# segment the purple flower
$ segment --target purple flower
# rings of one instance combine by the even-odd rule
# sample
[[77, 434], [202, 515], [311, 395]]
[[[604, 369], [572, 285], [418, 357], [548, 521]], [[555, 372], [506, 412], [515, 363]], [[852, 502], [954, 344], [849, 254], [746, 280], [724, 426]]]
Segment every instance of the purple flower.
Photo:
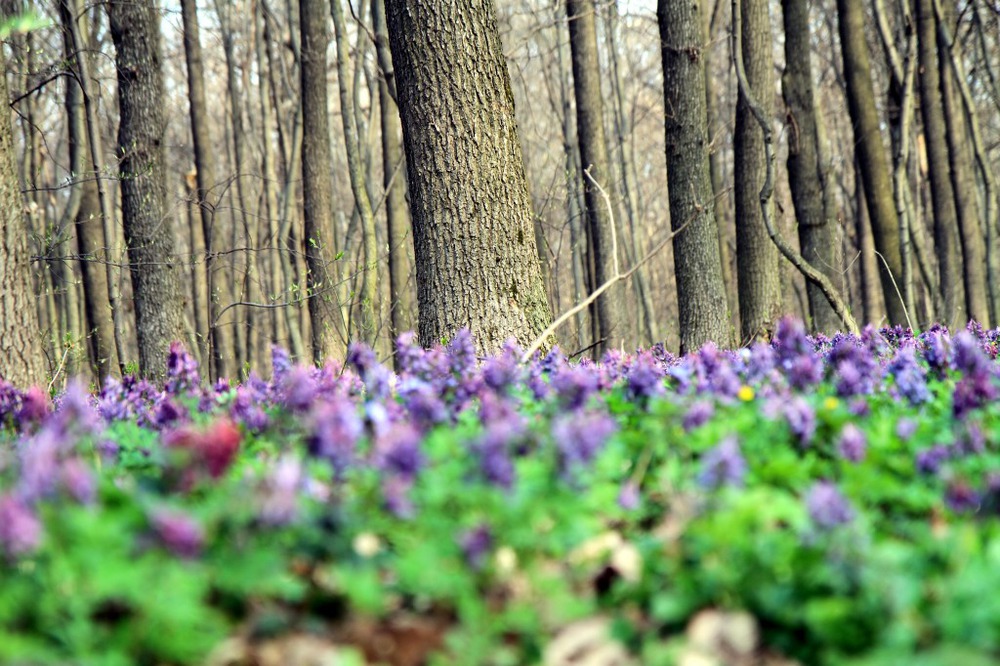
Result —
[[517, 383], [521, 376], [520, 357], [521, 352], [514, 340], [509, 340], [504, 345], [499, 355], [488, 358], [484, 363], [482, 369], [483, 380], [486, 385], [495, 391], [502, 393], [506, 392]]
[[864, 433], [853, 423], [847, 423], [841, 431], [838, 447], [838, 451], [843, 459], [856, 463], [864, 459], [866, 451], [867, 443]]
[[415, 508], [409, 496], [412, 485], [412, 481], [396, 476], [386, 476], [382, 483], [383, 500], [386, 508], [390, 513], [398, 518], [405, 519], [412, 518], [415, 514]]
[[662, 395], [665, 391], [663, 381], [664, 377], [663, 373], [649, 352], [642, 352], [637, 355], [628, 367], [627, 374], [627, 395], [633, 399], [646, 399]]
[[277, 345], [271, 345], [272, 361], [272, 382], [279, 383], [286, 373], [291, 370], [292, 366], [291, 360], [288, 351], [284, 348]]
[[63, 461], [60, 472], [60, 481], [66, 492], [78, 502], [82, 504], [89, 504], [94, 501], [96, 494], [96, 480], [90, 468], [77, 458], [71, 458]]
[[556, 392], [563, 407], [570, 411], [578, 409], [586, 404], [589, 397], [598, 390], [597, 374], [581, 366], [572, 366], [566, 365], [552, 376], [550, 382], [552, 387]]
[[260, 502], [259, 517], [264, 524], [275, 526], [282, 526], [290, 524], [297, 518], [299, 510], [299, 491], [304, 487], [305, 475], [301, 461], [297, 458], [286, 454], [278, 460], [269, 475], [265, 477], [259, 498]]
[[16, 419], [21, 429], [24, 429], [27, 425], [40, 423], [49, 414], [50, 410], [49, 400], [47, 395], [44, 390], [37, 386], [32, 386], [21, 395], [21, 405], [16, 415]]
[[599, 412], [585, 412], [587, 413], [563, 414], [555, 419], [552, 426], [552, 434], [560, 460], [560, 465], [565, 473], [580, 465], [588, 465], [594, 460], [609, 438], [616, 431], [616, 423], [610, 416]]
[[336, 398], [319, 405], [314, 411], [311, 418], [311, 431], [306, 440], [311, 454], [329, 462], [338, 478], [342, 476], [355, 459], [357, 443], [363, 432], [363, 424], [354, 404], [348, 398]]
[[803, 397], [795, 397], [785, 403], [784, 414], [791, 431], [798, 441], [801, 447], [810, 446], [817, 427], [815, 411]]
[[163, 545], [177, 556], [185, 558], [192, 558], [197, 557], [201, 550], [204, 542], [204, 531], [195, 519], [188, 515], [178, 511], [166, 509], [159, 509], [153, 513], [150, 518], [151, 526]]
[[950, 367], [951, 361], [951, 339], [947, 332], [936, 325], [918, 337], [923, 345], [923, 355], [933, 373], [939, 378], [943, 378]]
[[815, 525], [822, 530], [828, 530], [850, 522], [854, 519], [854, 510], [834, 483], [824, 480], [816, 483], [811, 487], [806, 497], [806, 504], [810, 517]]
[[197, 390], [201, 382], [198, 370], [198, 363], [186, 350], [182, 343], [175, 341], [170, 344], [167, 362], [167, 372], [166, 393], [173, 395], [177, 395]]
[[617, 503], [619, 507], [627, 511], [633, 511], [640, 507], [641, 501], [640, 491], [638, 485], [633, 481], [629, 480], [622, 484], [617, 499]]
[[9, 557], [16, 557], [30, 552], [36, 549], [41, 542], [42, 527], [40, 522], [32, 510], [20, 500], [10, 495], [0, 496], [0, 547]]
[[929, 475], [936, 474], [939, 470], [942, 464], [948, 460], [951, 456], [950, 449], [943, 445], [936, 445], [925, 450], [918, 452], [916, 456], [915, 462], [918, 472]]
[[707, 489], [715, 489], [725, 486], [742, 486], [747, 472], [747, 463], [740, 450], [739, 443], [735, 436], [731, 435], [725, 438], [715, 447], [706, 452], [701, 458], [701, 470], [698, 476], [698, 481], [701, 486]]
[[948, 485], [945, 492], [945, 503], [951, 510], [957, 513], [968, 512], [974, 512], [978, 510], [981, 503], [981, 499], [978, 493], [967, 483], [961, 480], [952, 480]]
[[898, 394], [905, 398], [913, 405], [918, 405], [930, 401], [931, 397], [927, 384], [925, 373], [916, 358], [916, 351], [911, 347], [907, 347], [900, 350], [893, 361], [887, 366], [887, 373], [895, 379], [895, 388]]
[[407, 412], [410, 420], [415, 426], [424, 431], [428, 431], [435, 426], [446, 422], [449, 418], [449, 412], [445, 404], [434, 389], [428, 384], [422, 380], [407, 378], [400, 384], [399, 393], [403, 400], [403, 405]]
[[407, 480], [413, 480], [422, 468], [424, 464], [424, 457], [421, 448], [421, 436], [419, 431], [408, 423], [395, 423], [377, 439], [374, 453], [376, 466], [383, 471]]
[[699, 400], [692, 403], [682, 421], [682, 426], [687, 433], [708, 422], [714, 414], [715, 410], [713, 403], [707, 400]]
[[287, 408], [296, 412], [306, 412], [316, 398], [319, 387], [310, 370], [302, 366], [295, 366], [282, 377], [281, 384], [281, 402]]
[[391, 371], [379, 362], [373, 350], [367, 345], [363, 343], [352, 343], [348, 350], [347, 361], [354, 367], [364, 383], [366, 392], [371, 400], [385, 400], [390, 394], [390, 380], [392, 376]]
[[899, 438], [904, 441], [908, 440], [916, 433], [919, 423], [915, 420], [907, 417], [903, 417], [896, 423], [896, 433]]
[[517, 419], [501, 419], [487, 422], [484, 433], [472, 447], [478, 458], [480, 472], [487, 482], [505, 489], [510, 489], [513, 485], [515, 478], [515, 470], [512, 458], [513, 449], [515, 444], [523, 435], [523, 424]]
[[168, 395], [165, 395], [163, 400], [161, 400], [155, 409], [152, 420], [154, 425], [160, 428], [175, 425], [179, 422], [186, 419], [188, 415], [187, 409], [180, 406]]
[[493, 535], [488, 524], [481, 524], [476, 527], [463, 533], [459, 539], [459, 544], [465, 560], [469, 567], [476, 570], [481, 569], [493, 545]]

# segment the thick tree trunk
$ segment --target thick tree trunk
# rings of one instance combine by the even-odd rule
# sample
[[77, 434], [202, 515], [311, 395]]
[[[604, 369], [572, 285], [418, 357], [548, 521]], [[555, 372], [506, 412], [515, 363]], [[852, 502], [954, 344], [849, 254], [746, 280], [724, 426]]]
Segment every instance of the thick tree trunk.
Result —
[[[961, 53], [952, 52], [938, 30], [938, 46], [941, 92], [944, 110], [951, 180], [957, 213], [967, 313], [968, 317], [977, 321], [987, 327], [991, 326], [987, 274], [985, 231], [981, 223], [980, 189], [976, 181], [974, 157], [962, 100], [950, 59], [954, 58], [962, 70]], [[954, 7], [947, 3], [942, 3], [945, 21], [953, 35]], [[954, 49], [961, 49], [957, 42]]]
[[300, 75], [300, 85], [303, 114], [303, 139], [301, 159], [303, 182], [305, 250], [308, 269], [307, 284], [312, 330], [312, 348], [314, 361], [321, 362], [344, 351], [343, 339], [340, 333], [342, 317], [338, 303], [335, 272], [330, 265], [337, 251], [332, 216], [332, 158], [329, 134], [327, 76], [327, 49], [330, 41], [328, 4], [327, 0], [301, 0], [299, 5], [302, 34]]
[[[603, 123], [604, 119], [599, 59], [597, 49], [595, 0], [566, 0], [577, 119], [577, 130], [582, 166], [590, 174], [590, 178], [584, 177], [587, 222], [589, 227], [596, 285], [601, 286], [615, 275], [616, 247], [625, 241], [619, 237], [615, 244], [612, 214], [605, 199], [591, 178], [607, 192], [611, 192], [610, 167]], [[621, 316], [621, 304], [624, 296], [622, 287], [616, 286], [597, 299], [597, 316], [599, 320], [599, 344], [596, 351], [617, 347], [625, 331]]]
[[890, 324], [906, 324], [906, 315], [903, 305], [893, 281], [903, 276], [898, 220], [893, 199], [893, 187], [881, 134], [872, 81], [871, 64], [864, 29], [866, 19], [862, 0], [837, 0], [839, 27], [849, 110], [854, 131], [856, 150], [876, 249], [882, 256], [879, 262], [880, 281]]
[[212, 376], [216, 378], [234, 376], [237, 371], [235, 333], [236, 318], [234, 309], [222, 314], [222, 309], [234, 301], [230, 275], [226, 275], [227, 262], [218, 255], [227, 245], [223, 226], [216, 216], [218, 197], [213, 191], [217, 184], [215, 170], [215, 157], [211, 140], [204, 82], [204, 73], [199, 34], [196, 0], [181, 0], [185, 44], [191, 124], [196, 167], [197, 195], [206, 248], [205, 258], [209, 287], [209, 316], [211, 336]]
[[486, 0], [460, 0], [448, 4], [429, 0], [388, 0], [387, 17], [407, 159], [416, 260], [420, 342], [428, 346], [468, 325], [483, 352], [496, 351], [510, 336], [527, 345], [544, 331], [552, 319], [537, 259], [532, 213], [515, 117], [509, 74], [501, 47], [493, 2]]
[[953, 327], [964, 324], [967, 318], [962, 272], [955, 193], [952, 187], [941, 87], [940, 71], [938, 64], [936, 34], [936, 22], [933, 10], [933, 0], [916, 0], [917, 11], [920, 103], [929, 170], [929, 180], [933, 211], [934, 240], [940, 271], [940, 287], [944, 304], [943, 321]]
[[665, 108], [670, 110], [665, 119], [666, 149], [671, 226], [676, 231], [682, 228], [673, 241], [675, 275], [678, 295], [681, 352], [695, 351], [709, 340], [722, 347], [730, 346], [731, 340], [720, 256], [709, 161], [709, 144], [705, 90], [705, 70], [699, 59], [705, 57], [700, 3], [659, 0], [657, 13], [661, 41], [665, 89]]
[[394, 97], [395, 83], [386, 24], [384, 0], [372, 0], [373, 24], [375, 35], [377, 56], [381, 71], [378, 83], [382, 142], [383, 181], [387, 227], [390, 309], [390, 335], [393, 340], [413, 327], [414, 296], [411, 278], [413, 262], [413, 244], [406, 193], [406, 169], [404, 159], [399, 111]]
[[[742, 342], [771, 336], [782, 308], [778, 251], [768, 235], [760, 202], [760, 193], [766, 177], [767, 168], [762, 131], [741, 91], [737, 102], [734, 152], [737, 261]], [[743, 61], [748, 81], [768, 119], [774, 116], [774, 90], [772, 41], [767, 0], [740, 0], [742, 4]]]
[[[785, 35], [785, 71], [782, 80], [782, 89], [786, 107], [786, 118], [789, 149], [787, 163], [789, 183], [796, 215], [801, 253], [808, 262], [824, 273], [839, 290], [843, 292], [842, 263], [833, 198], [829, 192], [828, 176], [822, 154], [820, 119], [817, 113], [811, 66], [812, 62], [809, 20], [809, 4], [807, 0], [784, 0], [782, 4]], [[842, 328], [842, 322], [818, 286], [808, 281], [807, 292], [813, 330], [829, 333]]]
[[[13, 137], [5, 73], [0, 76], [0, 167], [0, 283], [3, 287], [0, 291], [0, 377], [21, 387], [45, 383], [47, 371], [41, 329], [35, 305], [36, 300], [30, 272], [30, 257], [28, 249], [28, 235], [14, 152]], [[0, 72], [7, 72], [4, 56], [0, 50]]]
[[178, 268], [176, 264], [173, 218], [166, 211], [165, 156], [164, 136], [166, 127], [158, 8], [154, 0], [117, 0], [108, 4], [112, 37], [115, 44], [118, 79], [120, 120], [118, 136], [123, 222], [132, 278], [135, 305], [140, 371], [145, 376], [161, 376], [165, 371], [169, 343], [182, 337], [182, 303], [178, 286]]

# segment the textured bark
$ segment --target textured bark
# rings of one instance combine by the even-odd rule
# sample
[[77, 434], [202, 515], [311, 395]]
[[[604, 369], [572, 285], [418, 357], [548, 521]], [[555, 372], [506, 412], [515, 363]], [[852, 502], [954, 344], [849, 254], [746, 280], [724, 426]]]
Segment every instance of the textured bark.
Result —
[[415, 297], [411, 279], [413, 264], [413, 244], [408, 205], [406, 201], [406, 172], [402, 142], [402, 131], [398, 107], [392, 93], [395, 89], [393, 71], [386, 24], [384, 0], [372, 0], [373, 26], [375, 31], [377, 55], [381, 70], [378, 84], [382, 143], [383, 180], [387, 228], [388, 260], [390, 304], [390, 334], [393, 341], [400, 334], [411, 329], [414, 323], [412, 317]]
[[182, 17], [183, 21], [191, 122], [197, 181], [196, 197], [199, 204], [205, 244], [206, 271], [209, 283], [209, 319], [210, 325], [213, 378], [234, 376], [237, 371], [235, 335], [235, 312], [231, 310], [223, 314], [222, 309], [234, 301], [230, 276], [225, 274], [227, 262], [217, 255], [227, 245], [223, 226], [216, 218], [217, 196], [212, 193], [216, 186], [215, 157], [210, 135], [197, 11], [196, 0], [181, 0]]
[[164, 136], [165, 130], [164, 97], [158, 8], [153, 0], [129, 0], [109, 2], [110, 28], [115, 45], [120, 120], [118, 136], [123, 223], [132, 279], [135, 306], [140, 372], [146, 376], [156, 377], [164, 374], [169, 344], [182, 337], [182, 303], [178, 286], [178, 270], [174, 248], [174, 224], [166, 209]]
[[[822, 154], [820, 119], [816, 107], [811, 66], [812, 62], [809, 20], [809, 4], [807, 0], [784, 0], [782, 4], [785, 35], [785, 69], [782, 81], [782, 90], [786, 106], [786, 118], [789, 149], [787, 164], [789, 182], [796, 214], [801, 253], [807, 261], [826, 275], [840, 291], [844, 290], [842, 264], [833, 197], [829, 195], [829, 180]], [[807, 292], [813, 330], [830, 334], [841, 327], [841, 321], [818, 286], [808, 281]]]
[[[6, 76], [0, 76], [0, 170], [0, 283], [3, 287], [0, 291], [0, 376], [20, 387], [43, 383], [46, 379], [46, 368], [41, 330], [35, 305], [35, 299], [30, 270], [30, 257], [28, 249], [28, 233], [16, 167]], [[6, 65], [2, 51], [0, 51], [0, 71], [6, 72]]]
[[483, 352], [496, 351], [510, 336], [527, 345], [552, 321], [537, 259], [533, 220], [514, 111], [514, 100], [499, 37], [494, 6], [490, 0], [462, 0], [444, 4], [433, 0], [388, 0], [387, 18], [407, 160], [416, 260], [420, 342], [428, 346], [468, 325]]
[[[987, 274], [985, 231], [981, 223], [980, 193], [975, 173], [975, 163], [963, 104], [950, 58], [954, 58], [960, 70], [962, 61], [961, 52], [952, 52], [949, 56], [949, 47], [938, 30], [939, 66], [951, 179], [958, 219], [959, 238], [963, 263], [962, 272], [968, 317], [977, 321], [987, 327], [991, 326]], [[945, 19], [953, 35], [954, 9], [952, 4], [942, 3]], [[960, 45], [956, 42], [955, 49], [961, 49]]]
[[[84, 91], [76, 80], [66, 79], [66, 103], [69, 159], [76, 177], [83, 180], [74, 190], [79, 194], [79, 201], [73, 219], [76, 229], [81, 268], [85, 329], [91, 368], [98, 382], [102, 383], [116, 365], [113, 321], [108, 305], [110, 301], [107, 272], [99, 261], [107, 259], [101, 220], [100, 198], [95, 174], [83, 175], [89, 154], [86, 129], [87, 122], [84, 101]], [[60, 4], [60, 18], [64, 31], [64, 50], [67, 62], [79, 74], [80, 68], [75, 61], [80, 56], [74, 47], [73, 30], [84, 31], [71, 23], [80, 12], [77, 0], [63, 0]]]
[[657, 11], [664, 73], [666, 153], [671, 226], [675, 230], [687, 225], [673, 240], [675, 274], [678, 296], [681, 352], [693, 351], [710, 341], [727, 348], [731, 343], [709, 164], [709, 144], [705, 90], [705, 70], [700, 59], [705, 57], [700, 2], [675, 2], [671, 0], [659, 0]]
[[[577, 122], [577, 131], [582, 167], [606, 192], [610, 192], [610, 165], [603, 123], [604, 114], [601, 87], [601, 75], [597, 49], [595, 0], [566, 0]], [[615, 275], [615, 250], [612, 235], [614, 222], [605, 199], [591, 180], [583, 175], [587, 222], [589, 227], [596, 285], [601, 286]], [[621, 305], [624, 296], [622, 286], [617, 286], [610, 289], [597, 299], [596, 307], [599, 324], [599, 343], [595, 349], [599, 352], [617, 346], [626, 331], [621, 318]], [[617, 239], [619, 244], [625, 239]]]
[[[778, 251], [768, 236], [760, 203], [760, 193], [766, 177], [767, 166], [762, 132], [741, 90], [737, 103], [734, 142], [735, 175], [734, 190], [736, 217], [737, 264], [742, 341], [770, 337], [781, 313], [781, 290]], [[767, 0], [740, 0], [742, 4], [742, 25], [743, 59], [748, 81], [768, 119], [774, 116], [774, 90], [772, 41]]]
[[878, 261], [880, 281], [890, 324], [906, 324], [906, 317], [902, 302], [893, 283], [894, 276], [903, 276], [898, 220], [894, 204], [892, 182], [881, 134], [871, 74], [872, 70], [864, 29], [866, 20], [862, 0], [837, 0], [840, 36], [848, 103], [855, 139], [856, 151], [876, 250], [883, 256], [885, 263]]
[[321, 362], [344, 351], [339, 324], [342, 316], [337, 302], [335, 274], [330, 265], [336, 252], [332, 212], [332, 159], [329, 133], [327, 75], [327, 51], [329, 39], [327, 0], [301, 0], [299, 5], [302, 34], [300, 77], [301, 100], [303, 113], [303, 139], [301, 161], [303, 182], [305, 250], [308, 271], [306, 279], [312, 328], [312, 348], [314, 361]]
[[967, 318], [962, 272], [955, 193], [952, 187], [940, 75], [938, 64], [935, 20], [932, 0], [916, 0], [917, 11], [920, 103], [929, 171], [929, 182], [932, 202], [934, 237], [940, 272], [940, 287], [944, 304], [943, 321], [952, 327], [964, 324]]

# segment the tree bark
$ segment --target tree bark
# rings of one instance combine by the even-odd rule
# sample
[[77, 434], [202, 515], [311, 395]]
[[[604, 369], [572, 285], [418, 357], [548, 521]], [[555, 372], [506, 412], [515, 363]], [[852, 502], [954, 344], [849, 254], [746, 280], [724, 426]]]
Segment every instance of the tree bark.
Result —
[[[766, 177], [767, 168], [763, 135], [746, 98], [740, 90], [736, 109], [734, 157], [735, 163], [735, 194], [738, 281], [742, 342], [770, 337], [781, 313], [781, 292], [778, 251], [768, 236], [760, 203], [760, 192]], [[774, 92], [772, 41], [767, 0], [742, 0], [742, 20], [743, 61], [750, 87], [757, 92], [758, 100], [768, 120], [774, 116]]]
[[[820, 119], [817, 112], [813, 86], [811, 44], [809, 22], [809, 4], [807, 0], [784, 0], [782, 4], [785, 35], [785, 68], [782, 87], [786, 108], [787, 135], [789, 144], [787, 164], [789, 182], [796, 214], [800, 247], [804, 258], [827, 276], [839, 291], [843, 291], [842, 262], [833, 197], [829, 194], [829, 180], [822, 154]], [[830, 334], [841, 327], [841, 321], [819, 287], [809, 281], [807, 291], [813, 330]]]
[[164, 375], [170, 342], [182, 337], [182, 303], [178, 286], [173, 219], [166, 211], [165, 155], [164, 137], [166, 126], [158, 7], [154, 0], [113, 1], [108, 4], [112, 37], [115, 45], [120, 117], [118, 144], [120, 163], [123, 223], [128, 252], [135, 304], [140, 373], [146, 376], [157, 377]]
[[960, 251], [955, 193], [952, 186], [941, 86], [940, 70], [938, 64], [935, 17], [932, 0], [916, 0], [917, 11], [920, 103], [929, 170], [929, 180], [933, 211], [934, 238], [940, 273], [940, 287], [944, 304], [943, 321], [952, 327], [963, 325], [967, 318]]
[[413, 244], [406, 193], [406, 169], [404, 159], [399, 111], [394, 97], [395, 81], [387, 32], [384, 0], [372, 0], [373, 23], [377, 55], [381, 75], [378, 82], [382, 144], [383, 179], [387, 228], [390, 323], [390, 335], [393, 340], [413, 327], [414, 296], [411, 279], [413, 260]]
[[[28, 234], [14, 151], [13, 136], [6, 79], [4, 74], [0, 79], [0, 174], [0, 283], [4, 284], [0, 293], [0, 377], [20, 387], [45, 383], [47, 371], [40, 323], [35, 305], [35, 297], [30, 271], [30, 257], [28, 249]], [[5, 58], [0, 50], [0, 71], [6, 72]]]
[[[958, 64], [958, 70], [962, 69], [961, 45], [957, 42], [952, 51], [937, 30], [937, 43], [941, 86], [952, 189], [955, 198], [962, 263], [962, 272], [968, 317], [988, 328], [991, 324], [988, 288], [985, 231], [981, 224], [980, 189], [976, 180], [974, 158], [964, 109], [951, 60]], [[944, 20], [953, 35], [954, 6], [943, 2]]]
[[342, 316], [337, 301], [336, 277], [330, 265], [336, 252], [332, 212], [333, 185], [332, 180], [332, 158], [328, 123], [327, 50], [330, 39], [328, 4], [326, 0], [301, 0], [299, 6], [302, 35], [300, 77], [301, 100], [303, 112], [303, 139], [301, 159], [303, 182], [305, 245], [307, 267], [307, 291], [312, 328], [312, 348], [314, 360], [320, 362], [343, 351], [344, 347], [340, 333]]
[[709, 161], [709, 144], [705, 90], [705, 69], [700, 60], [705, 56], [700, 2], [676, 2], [672, 0], [659, 0], [657, 12], [664, 74], [666, 153], [671, 226], [675, 231], [684, 225], [689, 225], [673, 239], [675, 275], [678, 295], [681, 352], [691, 352], [711, 341], [722, 347], [731, 345], [725, 288], [723, 282]]
[[871, 64], [864, 29], [866, 19], [862, 0], [837, 0], [841, 46], [849, 112], [854, 132], [857, 157], [873, 234], [875, 249], [885, 260], [878, 260], [880, 281], [890, 324], [906, 324], [905, 309], [893, 281], [903, 276], [898, 220], [893, 199], [893, 188], [882, 138], [871, 76]]
[[195, 157], [197, 185], [196, 195], [199, 206], [206, 248], [205, 259], [209, 285], [209, 313], [213, 378], [234, 376], [237, 371], [235, 333], [236, 320], [234, 310], [222, 314], [222, 309], [234, 301], [230, 275], [225, 275], [227, 262], [218, 255], [226, 245], [224, 227], [215, 216], [218, 197], [211, 193], [216, 186], [214, 146], [211, 141], [204, 82], [204, 72], [200, 42], [196, 0], [181, 0], [192, 134]]
[[532, 213], [515, 117], [510, 80], [499, 37], [494, 4], [487, 0], [458, 0], [452, 4], [428, 0], [388, 0], [387, 18], [406, 153], [414, 231], [419, 317], [420, 343], [430, 345], [468, 325], [483, 352], [497, 351], [510, 336], [526, 345], [544, 331], [552, 319], [537, 259]]
[[[577, 131], [582, 167], [606, 191], [610, 191], [610, 170], [605, 133], [600, 69], [596, 33], [596, 13], [594, 0], [566, 0], [577, 119]], [[589, 228], [596, 283], [600, 286], [614, 276], [617, 262], [615, 245], [619, 245], [625, 240], [620, 238], [615, 242], [612, 215], [607, 203], [594, 183], [584, 175], [584, 187], [587, 222]], [[624, 296], [622, 287], [616, 286], [597, 299], [596, 307], [599, 324], [598, 352], [617, 347], [621, 337], [625, 334], [620, 308]]]

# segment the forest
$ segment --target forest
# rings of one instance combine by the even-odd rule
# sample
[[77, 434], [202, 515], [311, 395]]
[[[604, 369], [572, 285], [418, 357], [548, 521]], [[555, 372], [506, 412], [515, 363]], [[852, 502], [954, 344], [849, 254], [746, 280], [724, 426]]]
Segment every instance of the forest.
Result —
[[659, 2], [504, 0], [449, 12], [402, 16], [409, 3], [301, 1], [130, 3], [8, 3], [3, 72], [11, 113], [3, 128], [4, 213], [2, 343], [6, 375], [13, 379], [87, 375], [99, 382], [128, 368], [161, 375], [168, 344], [181, 339], [214, 377], [237, 377], [266, 366], [271, 343], [308, 362], [343, 356], [350, 341], [366, 341], [385, 359], [399, 333], [415, 329], [427, 345], [469, 326], [485, 352], [513, 337], [528, 347], [555, 318], [559, 326], [544, 339], [577, 356], [665, 343], [668, 349], [692, 351], [709, 339], [723, 347], [769, 338], [780, 314], [795, 314], [817, 332], [851, 331], [856, 322], [913, 326], [997, 322], [1000, 141], [1000, 8], [984, 0]]
[[1000, 661], [1000, 6], [993, 0], [507, 0], [0, 0], [0, 163], [0, 665], [132, 666], [986, 666]]

